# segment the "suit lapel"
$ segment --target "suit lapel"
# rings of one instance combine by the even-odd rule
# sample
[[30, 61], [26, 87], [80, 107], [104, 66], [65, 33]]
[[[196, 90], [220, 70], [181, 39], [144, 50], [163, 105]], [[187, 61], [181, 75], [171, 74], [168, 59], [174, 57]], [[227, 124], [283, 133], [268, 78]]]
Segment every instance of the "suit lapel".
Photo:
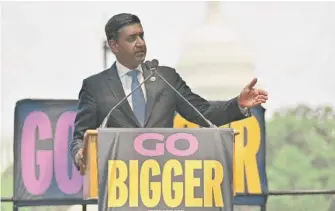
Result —
[[[123, 98], [124, 100], [125, 94], [121, 81], [116, 68], [116, 63], [114, 63], [108, 72], [107, 83], [110, 89], [117, 101], [118, 102], [120, 102]], [[126, 116], [139, 126], [141, 126], [140, 125], [130, 106], [128, 102], [128, 100], [125, 100], [119, 107], [121, 111], [125, 112]]]
[[[157, 84], [158, 82], [156, 77], [156, 80], [152, 81], [150, 79], [146, 81], [145, 85], [146, 89], [147, 102], [146, 109], [146, 117], [144, 126], [146, 126], [152, 112], [155, 102], [156, 97], [155, 95], [157, 92], [158, 87]], [[144, 76], [144, 80], [145, 79], [151, 74], [150, 70], [148, 70], [142, 63], [142, 68]], [[152, 76], [155, 77], [157, 76]]]

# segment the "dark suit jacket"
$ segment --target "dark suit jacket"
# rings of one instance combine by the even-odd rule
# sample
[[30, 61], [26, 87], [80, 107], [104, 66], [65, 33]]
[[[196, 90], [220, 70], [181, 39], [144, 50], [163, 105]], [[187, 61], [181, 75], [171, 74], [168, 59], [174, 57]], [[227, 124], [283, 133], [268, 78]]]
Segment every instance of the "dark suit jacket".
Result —
[[[117, 72], [115, 62], [111, 68], [105, 70], [97, 74], [84, 79], [79, 95], [79, 102], [74, 127], [74, 135], [70, 148], [73, 160], [79, 148], [83, 147], [83, 138], [84, 134], [87, 129], [95, 129], [99, 127], [109, 111], [114, 106], [125, 96], [121, 82]], [[145, 83], [147, 99], [147, 108], [146, 121], [144, 127], [151, 128], [169, 128], [173, 127], [175, 110], [183, 117], [189, 121], [205, 127], [209, 126], [201, 117], [161, 79], [156, 75], [156, 81], [149, 81]], [[191, 91], [191, 90], [179, 75], [174, 68], [160, 66], [157, 71], [170, 83], [189, 101], [208, 119], [214, 124], [219, 126], [248, 117], [241, 113], [237, 101], [237, 97], [227, 101], [216, 102], [212, 104]], [[127, 100], [113, 111], [108, 122], [107, 126], [112, 127], [135, 128], [140, 126]], [[151, 73], [146, 68], [142, 65], [145, 79]]]

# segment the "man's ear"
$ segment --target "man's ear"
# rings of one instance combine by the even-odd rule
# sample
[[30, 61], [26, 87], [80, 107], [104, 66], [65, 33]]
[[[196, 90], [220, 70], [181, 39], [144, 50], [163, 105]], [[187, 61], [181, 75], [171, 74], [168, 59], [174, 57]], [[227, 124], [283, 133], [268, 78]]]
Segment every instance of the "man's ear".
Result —
[[114, 53], [118, 52], [118, 46], [117, 41], [113, 40], [109, 40], [108, 43], [108, 44], [112, 51]]

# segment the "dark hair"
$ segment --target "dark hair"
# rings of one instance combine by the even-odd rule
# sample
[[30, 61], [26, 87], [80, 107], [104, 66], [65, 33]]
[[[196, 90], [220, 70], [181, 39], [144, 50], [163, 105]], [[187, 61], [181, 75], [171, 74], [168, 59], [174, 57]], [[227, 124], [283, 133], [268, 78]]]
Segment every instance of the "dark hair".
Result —
[[127, 25], [138, 23], [141, 24], [140, 19], [135, 15], [127, 13], [122, 13], [115, 15], [111, 18], [108, 21], [105, 26], [105, 31], [107, 39], [108, 40], [117, 40], [118, 38], [118, 33], [121, 28]]

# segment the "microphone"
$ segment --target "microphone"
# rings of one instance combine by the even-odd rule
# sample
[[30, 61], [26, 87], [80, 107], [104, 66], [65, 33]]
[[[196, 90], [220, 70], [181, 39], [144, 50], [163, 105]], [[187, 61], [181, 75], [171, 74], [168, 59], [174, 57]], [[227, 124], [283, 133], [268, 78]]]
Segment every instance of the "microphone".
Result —
[[[130, 96], [138, 89], [148, 80], [156, 73], [152, 71], [150, 75], [146, 78], [133, 90], [126, 96], [115, 105], [109, 112], [104, 119], [102, 123], [99, 128], [106, 128], [107, 123], [112, 112], [118, 107]], [[147, 64], [148, 60], [146, 63]], [[158, 63], [157, 64], [158, 66]]]
[[158, 61], [157, 59], [153, 59], [150, 63], [150, 61], [146, 61], [145, 63], [145, 67], [153, 73], [157, 70], [158, 66]]
[[179, 91], [174, 88], [163, 76], [159, 74], [157, 70], [158, 68], [158, 61], [157, 59], [153, 59], [151, 63], [150, 61], [145, 62], [145, 64], [146, 68], [150, 70], [153, 74], [157, 74], [171, 89], [175, 92], [194, 110], [195, 110], [198, 115], [208, 124], [210, 128], [217, 128], [217, 126], [215, 125], [210, 121], [194, 106], [181, 94], [180, 95]]

